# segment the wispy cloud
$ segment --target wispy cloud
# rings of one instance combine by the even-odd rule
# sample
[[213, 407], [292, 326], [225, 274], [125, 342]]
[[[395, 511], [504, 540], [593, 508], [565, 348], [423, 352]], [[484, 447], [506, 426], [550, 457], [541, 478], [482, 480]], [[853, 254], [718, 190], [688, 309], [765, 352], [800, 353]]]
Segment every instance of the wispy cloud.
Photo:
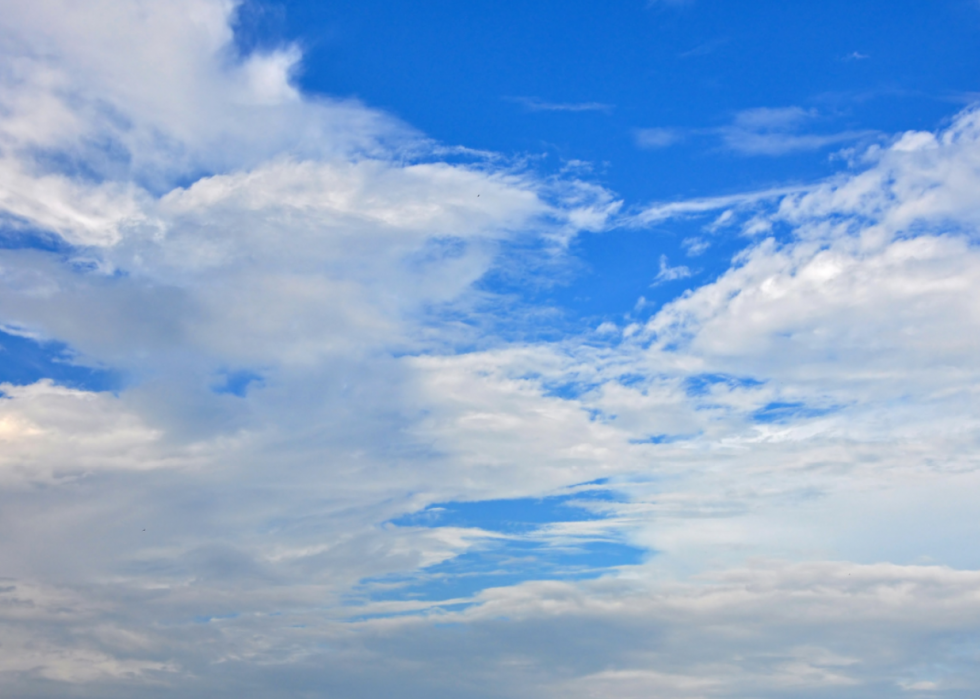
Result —
[[682, 246], [689, 257], [693, 257], [701, 255], [710, 248], [711, 244], [710, 242], [699, 237], [687, 237], [682, 242]]
[[708, 55], [715, 52], [719, 48], [728, 42], [728, 39], [720, 39], [712, 41], [706, 42], [698, 45], [693, 48], [678, 54], [678, 58], [691, 58]]
[[697, 1], [695, 0], [648, 0], [646, 5], [648, 9], [656, 7], [682, 7], [692, 5]]
[[780, 156], [798, 152], [812, 151], [877, 135], [875, 130], [849, 130], [829, 132], [814, 132], [813, 128], [824, 120], [818, 111], [797, 106], [777, 108], [764, 107], [748, 109], [737, 113], [728, 125], [714, 128], [686, 129], [663, 127], [637, 129], [634, 134], [637, 145], [642, 148], [662, 148], [674, 145], [690, 137], [695, 137], [720, 139], [722, 148], [735, 153], [752, 156]]
[[506, 100], [520, 104], [530, 112], [542, 112], [546, 111], [559, 112], [610, 112], [614, 110], [614, 105], [598, 102], [551, 102], [532, 97], [505, 97]]
[[816, 111], [793, 106], [782, 108], [756, 108], [742, 111], [736, 115], [731, 125], [716, 130], [727, 148], [740, 154], [777, 156], [798, 152], [814, 150], [871, 136], [877, 132], [870, 130], [849, 130], [831, 133], [807, 133], [806, 128], [818, 119], [819, 115]]
[[659, 271], [652, 286], [654, 286], [668, 282], [690, 277], [694, 274], [687, 266], [678, 266], [670, 267], [667, 255], [661, 254], [659, 261]]
[[691, 199], [674, 202], [659, 202], [647, 206], [638, 213], [626, 218], [627, 225], [636, 226], [648, 226], [675, 218], [694, 216], [725, 209], [740, 209], [751, 208], [763, 202], [776, 201], [787, 195], [809, 191], [807, 186], [780, 187], [732, 195]]
[[635, 130], [634, 135], [635, 141], [638, 146], [645, 149], [656, 149], [665, 148], [684, 140], [684, 132], [678, 129], [664, 128], [645, 128]]

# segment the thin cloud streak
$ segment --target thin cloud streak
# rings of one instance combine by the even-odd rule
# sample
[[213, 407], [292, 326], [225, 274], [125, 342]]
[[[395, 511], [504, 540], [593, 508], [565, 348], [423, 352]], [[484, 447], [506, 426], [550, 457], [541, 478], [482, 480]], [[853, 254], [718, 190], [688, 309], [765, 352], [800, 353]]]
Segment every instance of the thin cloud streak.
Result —
[[718, 138], [721, 149], [745, 156], [767, 156], [776, 157], [801, 152], [819, 150], [827, 147], [881, 136], [880, 132], [873, 130], [849, 130], [831, 133], [808, 133], [808, 126], [820, 117], [815, 110], [805, 110], [800, 107], [781, 108], [757, 108], [744, 110], [736, 114], [729, 125], [715, 128], [697, 129], [686, 129], [659, 127], [634, 130], [634, 136], [637, 146], [644, 149], [668, 148], [694, 136]]
[[679, 217], [703, 214], [708, 212], [731, 208], [742, 209], [764, 202], [775, 202], [788, 195], [808, 192], [811, 188], [805, 185], [791, 187], [780, 187], [739, 194], [651, 204], [635, 214], [625, 216], [622, 220], [626, 225], [634, 227], [645, 227]]
[[641, 149], [657, 149], [666, 148], [681, 142], [685, 136], [683, 130], [664, 128], [647, 128], [645, 129], [637, 129], [634, 133], [635, 142]]
[[757, 108], [738, 112], [731, 125], [714, 131], [721, 137], [725, 147], [740, 154], [778, 156], [802, 151], [817, 150], [828, 146], [874, 136], [878, 133], [872, 130], [850, 131], [826, 134], [801, 133], [807, 125], [817, 119], [819, 115], [813, 110], [805, 110], [799, 107], [780, 108]]
[[506, 100], [522, 105], [527, 111], [534, 112], [601, 112], [610, 113], [615, 109], [614, 105], [597, 102], [567, 103], [560, 103], [550, 102], [531, 97], [507, 97]]
[[818, 150], [830, 146], [856, 141], [882, 135], [878, 131], [872, 130], [845, 131], [831, 134], [800, 134], [759, 132], [735, 127], [717, 130], [728, 150], [744, 155], [782, 156], [798, 152]]
[[698, 45], [693, 48], [678, 54], [678, 58], [683, 59], [699, 57], [709, 55], [713, 53], [719, 48], [726, 44], [730, 41], [726, 38], [707, 42]]

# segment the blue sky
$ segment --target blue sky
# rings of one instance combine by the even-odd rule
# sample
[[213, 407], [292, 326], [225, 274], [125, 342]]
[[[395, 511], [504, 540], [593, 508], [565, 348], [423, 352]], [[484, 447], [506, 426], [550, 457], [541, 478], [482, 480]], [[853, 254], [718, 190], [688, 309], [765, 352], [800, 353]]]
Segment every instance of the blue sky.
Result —
[[[551, 174], [573, 166], [590, 168], [588, 179], [606, 186], [634, 208], [648, 201], [679, 200], [810, 182], [841, 170], [841, 160], [831, 157], [845, 147], [864, 146], [901, 130], [933, 128], [972, 100], [980, 58], [974, 48], [978, 20], [971, 2], [920, 3], [836, 2], [791, 6], [778, 2], [637, 2], [431, 3], [352, 2], [249, 5], [240, 13], [241, 43], [246, 48], [296, 40], [304, 49], [304, 62], [296, 81], [310, 92], [355, 97], [395, 115], [438, 141], [530, 160], [534, 169]], [[533, 295], [536, 303], [550, 302], [575, 319], [628, 312], [639, 296], [668, 300], [691, 283], [685, 279], [651, 292], [642, 290], [651, 279], [649, 259], [665, 254], [678, 265], [690, 249], [682, 241], [698, 236], [705, 222], [670, 221], [649, 230], [577, 238], [574, 249], [581, 268], [559, 288]], [[738, 241], [721, 241], [694, 266], [702, 282], [724, 271]]]
[[980, 684], [977, 527], [980, 240], [979, 6], [975, 1], [802, 3], [641, 0], [625, 2], [306, 2], [0, 0], [0, 647], [0, 683], [18, 697], [424, 697], [551, 698], [974, 697]]
[[[596, 178], [633, 203], [719, 194], [813, 179], [836, 171], [828, 157], [831, 147], [789, 153], [786, 158], [738, 157], [715, 131], [731, 126], [739, 113], [757, 108], [802, 110], [799, 122], [786, 127], [808, 135], [931, 128], [971, 98], [977, 70], [975, 6], [968, 2], [921, 3], [829, 2], [793, 6], [777, 2], [736, 3], [704, 0], [696, 3], [592, 2], [483, 3], [432, 2], [423, 4], [379, 2], [291, 3], [244, 13], [243, 22], [251, 41], [299, 40], [307, 50], [299, 83], [308, 89], [334, 95], [355, 96], [395, 114], [440, 142], [505, 153], [547, 158], [546, 165], [556, 169], [571, 161], [585, 161], [596, 169]], [[636, 148], [644, 129], [676, 129], [677, 143], [669, 148]]]

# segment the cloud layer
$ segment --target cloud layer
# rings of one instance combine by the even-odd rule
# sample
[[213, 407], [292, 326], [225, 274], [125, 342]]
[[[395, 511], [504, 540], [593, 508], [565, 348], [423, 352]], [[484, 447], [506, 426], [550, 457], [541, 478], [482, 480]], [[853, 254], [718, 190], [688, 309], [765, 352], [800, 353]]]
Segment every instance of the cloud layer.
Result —
[[[85, 8], [49, 0], [5, 7], [0, 45], [0, 201], [5, 245], [0, 252], [0, 323], [10, 331], [69, 344], [80, 364], [110, 368], [124, 378], [116, 393], [40, 382], [0, 387], [0, 575], [0, 674], [15, 696], [255, 696], [555, 697], [968, 696], [976, 689], [978, 558], [965, 543], [976, 539], [978, 336], [980, 112], [969, 108], [939, 133], [911, 132], [864, 150], [834, 179], [808, 186], [622, 211], [615, 196], [593, 183], [542, 176], [496, 156], [442, 146], [364, 104], [301, 94], [291, 79], [302, 58], [295, 46], [248, 55], [234, 45], [232, 2], [192, 0], [156, 5], [120, 0]], [[535, 244], [559, 259], [576, 234], [717, 213], [703, 236], [741, 236], [745, 247], [721, 276], [685, 293], [655, 313], [553, 342], [509, 342], [485, 329], [508, 321], [480, 280], [506, 262], [506, 245]], [[447, 599], [411, 593], [440, 563], [473, 561], [504, 540], [536, 571], [531, 544], [563, 553], [549, 573]], [[586, 494], [589, 517], [552, 518], [516, 534], [479, 523], [411, 520], [439, 502], [527, 502]], [[813, 146], [794, 130], [806, 114], [772, 110], [741, 115], [723, 137], [742, 152], [769, 153]], [[597, 541], [644, 552], [639, 563], [579, 565]], [[651, 282], [692, 275], [663, 256], [650, 262]], [[487, 574], [461, 564], [452, 575]]]

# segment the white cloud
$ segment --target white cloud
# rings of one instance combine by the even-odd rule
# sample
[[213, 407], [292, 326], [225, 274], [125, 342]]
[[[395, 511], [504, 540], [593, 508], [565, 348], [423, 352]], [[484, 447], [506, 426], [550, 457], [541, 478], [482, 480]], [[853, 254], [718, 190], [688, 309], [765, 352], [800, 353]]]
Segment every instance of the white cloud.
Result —
[[688, 256], [697, 256], [702, 254], [710, 247], [711, 243], [708, 241], [698, 237], [690, 237], [685, 239], [681, 242]]
[[593, 111], [610, 112], [614, 109], [613, 105], [597, 102], [553, 102], [541, 100], [533, 97], [511, 97], [509, 100], [523, 105], [528, 111], [535, 112], [547, 111], [560, 112], [588, 112]]
[[677, 7], [682, 7], [694, 4], [695, 0], [647, 0], [647, 7], [650, 8], [658, 6]]
[[754, 192], [652, 204], [643, 209], [625, 222], [629, 225], [641, 227], [648, 226], [675, 218], [701, 215], [708, 212], [731, 210], [743, 211], [754, 208], [763, 203], [781, 200], [787, 194], [809, 191], [808, 187], [781, 187]]
[[245, 78], [247, 95], [258, 104], [275, 105], [298, 100], [300, 95], [291, 83], [292, 74], [301, 57], [299, 50], [294, 47], [287, 50], [274, 52], [269, 54], [252, 54], [244, 62], [242, 68]]
[[149, 469], [170, 466], [192, 467], [196, 460], [191, 453], [181, 453], [161, 444], [162, 432], [152, 428], [109, 394], [88, 392], [56, 386], [47, 380], [28, 386], [0, 385], [4, 398], [0, 403], [0, 442], [4, 446], [0, 458], [0, 478], [7, 485], [18, 485], [24, 482], [55, 482], [60, 479], [74, 479], [102, 469]]
[[676, 129], [658, 128], [644, 128], [635, 131], [635, 139], [638, 146], [645, 149], [656, 149], [668, 147], [677, 143], [683, 140], [683, 134]]
[[655, 279], [655, 284], [687, 278], [692, 276], [692, 272], [687, 266], [679, 266], [673, 267], [669, 266], [667, 255], [661, 255], [659, 263], [660, 267], [659, 271]]
[[380, 140], [412, 141], [411, 131], [389, 118], [355, 103], [324, 99], [298, 101], [289, 77], [299, 56], [294, 48], [237, 58], [230, 23], [236, 4], [222, 0], [185, 0], [154, 6], [104, 0], [83, 7], [61, 0], [8, 4], [0, 46], [6, 68], [0, 76], [0, 92], [6, 108], [0, 123], [0, 137], [5, 145], [5, 163], [17, 163], [19, 170], [39, 176], [46, 173], [45, 158], [55, 152], [63, 162], [82, 164], [98, 178], [138, 181], [164, 192], [175, 177], [251, 166], [287, 152], [299, 158], [353, 152], [379, 152]]
[[818, 116], [815, 112], [797, 107], [781, 108], [758, 108], [745, 110], [736, 114], [732, 124], [718, 130], [726, 147], [735, 152], [747, 155], [763, 155], [776, 156], [803, 151], [816, 150], [832, 145], [856, 141], [876, 134], [871, 130], [850, 130], [834, 133], [819, 134], [802, 132], [804, 128]]
[[[128, 648], [132, 665], [142, 664], [144, 674], [154, 671], [145, 657], [169, 653], [174, 663], [158, 670], [169, 688], [195, 692], [185, 670], [204, 673], [211, 696], [259, 696], [325, 687], [333, 691], [404, 691], [410, 696], [453, 697], [463, 688], [471, 696], [646, 696], [655, 691], [681, 697], [746, 697], [769, 693], [805, 692], [834, 696], [845, 690], [855, 697], [875, 697], [925, 682], [966, 692], [976, 678], [969, 641], [978, 618], [975, 574], [940, 567], [832, 564], [790, 565], [769, 562], [734, 570], [712, 578], [709, 584], [671, 584], [654, 588], [611, 580], [588, 584], [538, 583], [486, 592], [483, 606], [430, 618], [408, 617], [339, 624], [320, 615], [243, 615], [199, 623], [195, 629], [178, 632], [164, 625], [150, 627], [141, 639], [121, 635], [118, 622], [93, 627], [62, 612], [59, 624], [72, 628], [75, 644], [90, 648]], [[6, 595], [35, 602], [33, 619], [54, 605], [39, 596], [52, 591], [27, 588]], [[72, 688], [84, 696], [96, 696], [113, 685], [104, 683]], [[48, 676], [58, 671], [47, 666], [57, 655], [49, 651], [40, 658]], [[65, 649], [62, 656], [81, 664], [83, 652]], [[14, 691], [29, 685], [22, 677], [12, 676]], [[7, 663], [28, 662], [11, 653]], [[187, 652], [190, 646], [202, 649], [197, 658]], [[434, 656], [444, 661], [433, 667], [428, 660]], [[142, 686], [153, 692], [152, 678]], [[950, 650], [963, 654], [951, 661]], [[141, 622], [146, 611], [131, 618]]]
[[674, 145], [695, 136], [719, 138], [724, 149], [738, 154], [752, 156], [781, 156], [793, 153], [818, 150], [835, 145], [870, 139], [881, 134], [871, 130], [849, 130], [826, 133], [814, 133], [813, 129], [821, 117], [815, 110], [806, 110], [797, 106], [781, 108], [751, 108], [736, 113], [730, 124], [721, 127], [697, 129], [659, 128], [639, 129], [635, 131], [636, 144], [641, 148], [662, 148]]

